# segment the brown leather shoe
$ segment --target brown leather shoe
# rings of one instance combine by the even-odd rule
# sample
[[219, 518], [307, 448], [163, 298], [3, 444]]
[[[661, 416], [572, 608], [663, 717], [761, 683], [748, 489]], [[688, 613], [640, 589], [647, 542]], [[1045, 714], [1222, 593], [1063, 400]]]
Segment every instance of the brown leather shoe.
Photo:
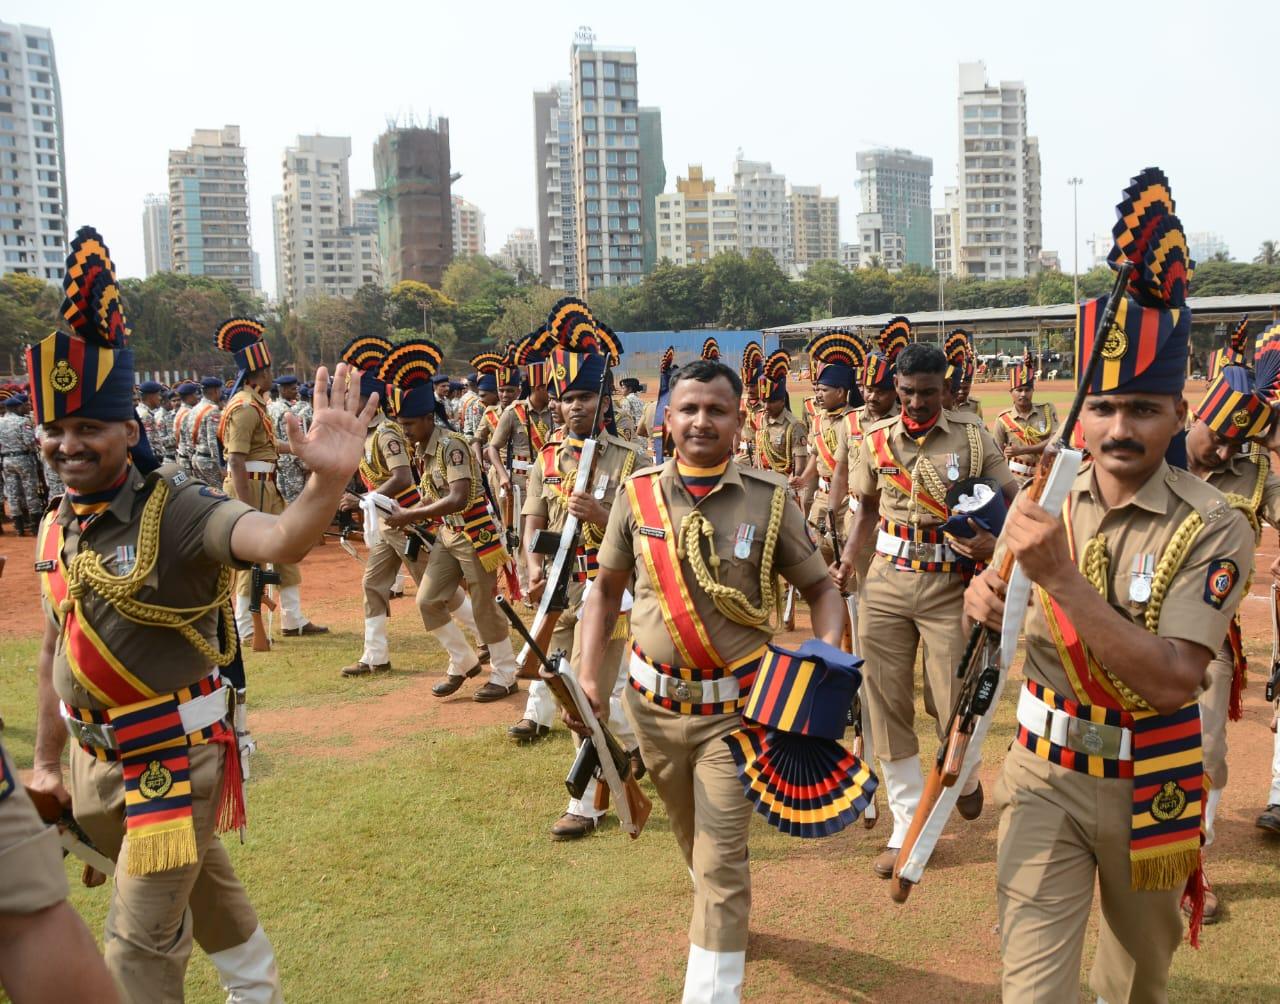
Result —
[[341, 670], [341, 675], [345, 677], [355, 677], [367, 675], [374, 673], [390, 672], [392, 666], [389, 662], [376, 665], [371, 665], [359, 660], [358, 662], [352, 665], [345, 667]]
[[509, 736], [519, 742], [532, 742], [549, 734], [550, 728], [527, 718], [523, 718], [508, 728]]
[[883, 879], [888, 879], [892, 878], [895, 864], [899, 853], [898, 849], [885, 846], [874, 860], [873, 869], [876, 875]]
[[432, 695], [439, 697], [450, 696], [458, 690], [466, 679], [477, 676], [482, 668], [478, 663], [461, 675], [448, 674], [444, 679], [432, 687]]
[[1259, 828], [1269, 831], [1273, 833], [1280, 834], [1280, 804], [1270, 804], [1257, 818], [1255, 825]]
[[480, 703], [490, 703], [515, 694], [519, 692], [519, 685], [514, 682], [506, 688], [493, 682], [487, 682], [473, 694], [473, 701]]
[[975, 820], [981, 815], [984, 803], [984, 791], [980, 782], [975, 791], [967, 795], [961, 795], [957, 798], [956, 807], [962, 817], [967, 820]]
[[639, 746], [629, 751], [629, 757], [631, 761], [632, 777], [637, 781], [643, 778], [647, 772], [647, 768], [643, 760]]
[[298, 637], [316, 635], [321, 635], [329, 633], [329, 629], [325, 626], [318, 625], [309, 621], [298, 628], [291, 629], [287, 628], [282, 629], [282, 635], [289, 637]]
[[594, 832], [598, 825], [598, 819], [566, 812], [553, 825], [550, 832], [552, 840], [559, 841], [565, 841], [579, 839], [589, 835]]

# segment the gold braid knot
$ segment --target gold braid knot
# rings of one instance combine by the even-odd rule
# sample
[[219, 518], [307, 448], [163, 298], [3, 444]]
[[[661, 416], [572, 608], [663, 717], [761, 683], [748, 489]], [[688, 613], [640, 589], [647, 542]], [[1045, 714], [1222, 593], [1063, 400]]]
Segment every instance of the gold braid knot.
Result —
[[[214, 599], [208, 604], [184, 609], [139, 601], [136, 595], [154, 569], [159, 553], [160, 528], [164, 509], [170, 493], [169, 483], [161, 477], [156, 483], [145, 505], [141, 516], [135, 565], [130, 572], [118, 576], [106, 571], [101, 555], [88, 548], [76, 554], [67, 567], [66, 578], [68, 593], [60, 606], [64, 614], [76, 608], [87, 591], [94, 591], [119, 615], [139, 625], [177, 630], [199, 653], [220, 667], [225, 667], [234, 659], [236, 648], [234, 612], [231, 597], [232, 571], [227, 565], [220, 568]], [[221, 651], [215, 648], [192, 625], [215, 608], [223, 613]]]
[[[743, 591], [721, 584], [718, 573], [721, 559], [716, 552], [713, 539], [715, 528], [700, 510], [695, 508], [683, 517], [677, 536], [677, 558], [687, 560], [698, 586], [710, 596], [717, 609], [728, 619], [748, 627], [767, 627], [772, 613], [776, 611], [780, 595], [773, 570], [773, 560], [784, 511], [786, 492], [783, 487], [776, 487], [771, 498], [769, 519], [763, 544], [760, 569], [760, 606], [752, 605]], [[702, 555], [701, 542], [704, 537], [708, 540], [710, 568]]]

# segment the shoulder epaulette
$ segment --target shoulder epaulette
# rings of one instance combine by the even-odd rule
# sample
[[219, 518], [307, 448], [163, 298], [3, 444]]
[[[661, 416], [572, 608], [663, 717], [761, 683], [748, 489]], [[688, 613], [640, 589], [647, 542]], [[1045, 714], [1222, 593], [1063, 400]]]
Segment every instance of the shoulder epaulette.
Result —
[[1233, 507], [1222, 492], [1207, 482], [1187, 472], [1171, 468], [1165, 477], [1165, 482], [1171, 492], [1201, 515], [1206, 525], [1220, 518]]
[[754, 478], [765, 482], [774, 487], [786, 487], [788, 483], [787, 477], [774, 471], [768, 471], [758, 468], [738, 465], [739, 474], [745, 478]]
[[898, 420], [901, 413], [878, 419], [863, 427], [864, 434], [876, 431], [892, 424]]
[[953, 421], [964, 424], [984, 425], [982, 418], [974, 412], [964, 411], [955, 411], [947, 410], [948, 421]]
[[633, 472], [631, 476], [633, 478], [656, 475], [661, 473], [664, 468], [665, 464], [658, 464], [641, 468]]

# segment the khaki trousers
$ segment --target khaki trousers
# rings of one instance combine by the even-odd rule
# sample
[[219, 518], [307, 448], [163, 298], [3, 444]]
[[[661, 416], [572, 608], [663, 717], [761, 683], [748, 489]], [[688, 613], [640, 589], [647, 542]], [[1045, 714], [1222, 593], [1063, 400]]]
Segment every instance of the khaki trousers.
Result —
[[[242, 500], [261, 512], [272, 515], [277, 515], [284, 512], [285, 504], [274, 482], [270, 480], [258, 480], [250, 479], [249, 484], [249, 497]], [[302, 578], [299, 566], [279, 564], [272, 567], [280, 576], [280, 588], [301, 585]], [[251, 574], [248, 570], [236, 572], [236, 594], [245, 597], [251, 596]], [[235, 498], [235, 490], [229, 473], [223, 483], [223, 491]]]
[[1220, 649], [1206, 670], [1207, 687], [1199, 698], [1202, 733], [1202, 753], [1206, 778], [1213, 789], [1222, 790], [1228, 783], [1227, 742], [1228, 717], [1233, 665], [1230, 649]]
[[390, 592], [402, 565], [409, 571], [416, 583], [423, 581], [429, 553], [424, 549], [419, 551], [416, 559], [411, 562], [405, 554], [408, 543], [407, 536], [403, 531], [383, 526], [380, 541], [368, 552], [362, 582], [364, 597], [364, 615], [366, 619], [390, 614]]
[[918, 756], [919, 744], [914, 728], [915, 698], [915, 665], [920, 642], [924, 642], [925, 708], [936, 720], [939, 739], [960, 684], [955, 672], [968, 641], [962, 625], [964, 583], [958, 573], [916, 572], [898, 569], [878, 555], [871, 563], [860, 589], [859, 625], [865, 692], [868, 696], [875, 748], [881, 758], [892, 760]]
[[646, 767], [667, 809], [670, 824], [686, 864], [693, 872], [694, 900], [689, 936], [691, 944], [715, 952], [746, 951], [751, 894], [747, 841], [752, 805], [745, 797], [731, 753], [722, 738], [742, 724], [740, 715], [682, 715], [653, 704], [628, 684], [625, 703]]
[[1004, 1003], [1079, 1001], [1079, 971], [1096, 876], [1102, 900], [1098, 947], [1090, 980], [1092, 990], [1110, 1004], [1161, 1004], [1168, 1000], [1166, 986], [1170, 963], [1183, 935], [1179, 903], [1182, 890], [1135, 891], [1130, 888], [1129, 842], [1131, 821], [1132, 780], [1092, 777], [1048, 762], [1016, 744], [1011, 747], [994, 794], [999, 818], [997, 865], [997, 902], [1003, 964], [1002, 994]]
[[427, 631], [433, 631], [451, 621], [448, 603], [453, 597], [459, 584], [464, 581], [472, 601], [472, 607], [481, 642], [488, 644], [509, 638], [509, 624], [496, 603], [496, 573], [484, 570], [469, 539], [462, 531], [442, 526], [425, 566], [417, 594], [417, 604]]
[[190, 778], [198, 858], [197, 864], [141, 876], [128, 875], [124, 808], [125, 790], [120, 763], [102, 763], [75, 745], [71, 751], [71, 792], [75, 817], [102, 852], [118, 862], [105, 924], [104, 953], [107, 966], [128, 1002], [151, 1004], [183, 1000], [184, 977], [194, 938], [209, 955], [245, 944], [260, 923], [214, 829], [223, 774], [224, 745], [208, 744], [190, 748]]

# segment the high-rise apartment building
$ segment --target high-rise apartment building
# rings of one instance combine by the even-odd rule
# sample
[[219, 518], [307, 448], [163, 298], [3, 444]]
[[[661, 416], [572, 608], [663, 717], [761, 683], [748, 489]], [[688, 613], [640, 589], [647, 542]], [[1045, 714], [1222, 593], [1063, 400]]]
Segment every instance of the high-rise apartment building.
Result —
[[504, 268], [513, 272], [522, 270], [536, 276], [540, 274], [539, 263], [539, 243], [538, 236], [532, 228], [518, 228], [512, 231], [496, 257]]
[[785, 213], [786, 221], [787, 243], [784, 258], [788, 265], [802, 269], [819, 260], [839, 260], [839, 196], [822, 196], [821, 186], [792, 186], [787, 196]]
[[169, 199], [167, 195], [152, 193], [144, 197], [143, 224], [145, 278], [160, 272], [169, 272], [173, 270], [173, 265], [170, 238], [170, 214]]
[[701, 165], [689, 165], [687, 178], [677, 177], [676, 192], [658, 195], [655, 204], [656, 234], [656, 253], [658, 260], [666, 259], [677, 265], [704, 263], [722, 251], [736, 250], [738, 246], [736, 196], [734, 192], [717, 192], [714, 179], [705, 178]]
[[657, 260], [657, 233], [654, 215], [655, 200], [665, 190], [666, 174], [663, 152], [661, 113], [657, 107], [640, 107], [639, 111], [640, 165], [642, 221], [643, 273], [649, 274]]
[[485, 254], [485, 237], [483, 212], [479, 207], [455, 194], [451, 202], [451, 218], [453, 249], [455, 257], [467, 257]]
[[393, 286], [403, 280], [417, 280], [439, 288], [444, 271], [453, 257], [450, 153], [448, 119], [443, 117], [424, 127], [390, 128], [374, 144], [375, 185], [379, 198], [379, 240], [386, 284]]
[[0, 274], [14, 272], [54, 281], [62, 277], [68, 242], [64, 133], [59, 81], [51, 32], [46, 28], [0, 22], [0, 251]]
[[637, 90], [637, 63], [635, 49], [598, 46], [589, 31], [580, 29], [571, 48], [571, 64], [577, 288], [582, 295], [602, 286], [637, 285], [644, 274], [644, 224], [646, 212], [642, 198], [641, 175], [643, 170]]
[[226, 280], [248, 293], [253, 291], [253, 258], [250, 237], [245, 151], [241, 145], [239, 126], [229, 125], [219, 130], [196, 129], [189, 148], [170, 150], [168, 160], [171, 244], [174, 272]]
[[987, 82], [985, 63], [960, 63], [958, 106], [959, 149], [958, 172], [959, 222], [956, 265], [958, 275], [985, 278], [1021, 277], [1038, 270], [1041, 234], [1040, 165], [1038, 142], [1027, 134], [1027, 92], [1023, 82], [1005, 81], [994, 87]]
[[305, 134], [284, 151], [282, 162], [283, 192], [278, 202], [273, 199], [276, 232], [277, 264], [277, 295], [283, 302], [296, 305], [315, 295], [350, 296], [359, 285], [360, 273], [354, 243], [348, 231], [352, 224], [349, 166], [351, 138]]
[[572, 97], [570, 83], [562, 82], [534, 95], [535, 174], [537, 201], [537, 224], [539, 272], [543, 283], [551, 288], [577, 292], [576, 242]]
[[[1187, 234], [1188, 251], [1195, 262], [1200, 263], [1209, 261], [1219, 255], [1230, 257], [1228, 243], [1217, 232], [1193, 232]], [[1111, 248], [1108, 244], [1101, 254], [1103, 261], [1110, 252]]]
[[958, 188], [949, 187], [944, 190], [944, 208], [933, 212], [933, 268], [943, 276], [951, 277], [956, 275], [956, 248], [955, 239], [959, 229], [959, 201]]
[[868, 220], [866, 230], [878, 230], [900, 236], [904, 251], [904, 263], [915, 263], [930, 268], [933, 264], [933, 244], [931, 198], [932, 160], [903, 149], [878, 149], [856, 153], [856, 160], [862, 214], [879, 214], [879, 226]]
[[773, 172], [771, 163], [742, 160], [740, 153], [734, 164], [734, 192], [737, 197], [739, 251], [746, 257], [757, 247], [769, 252], [780, 265], [784, 263], [789, 236], [786, 224], [786, 180], [784, 175]]

